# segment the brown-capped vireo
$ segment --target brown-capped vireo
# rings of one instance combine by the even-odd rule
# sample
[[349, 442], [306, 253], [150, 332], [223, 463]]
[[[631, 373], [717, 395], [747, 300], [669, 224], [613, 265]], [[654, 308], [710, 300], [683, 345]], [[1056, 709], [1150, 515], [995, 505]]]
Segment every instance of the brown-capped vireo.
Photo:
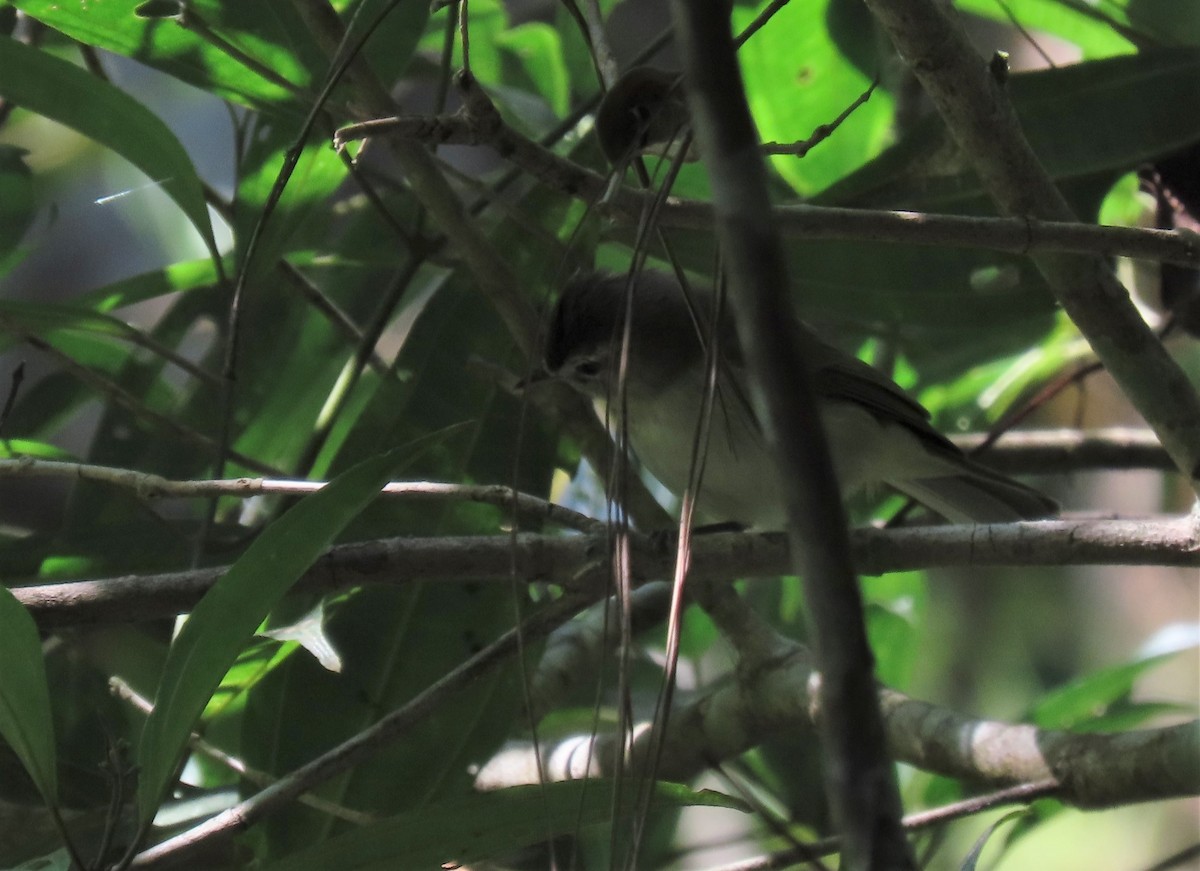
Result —
[[[866, 363], [808, 335], [812, 377], [838, 480], [845, 496], [884, 483], [954, 522], [994, 523], [1043, 517], [1056, 512], [1056, 504], [1041, 493], [973, 462], [930, 425], [928, 412], [892, 381]], [[690, 301], [674, 276], [648, 269], [637, 276], [632, 287], [630, 339], [624, 405], [629, 442], [640, 461], [668, 488], [681, 495], [689, 480], [693, 443], [707, 380], [704, 322], [711, 312], [711, 291], [695, 289]], [[719, 363], [703, 480], [697, 504], [700, 514], [710, 521], [732, 521], [762, 529], [781, 529], [785, 524], [783, 486], [747, 399], [745, 376], [731, 323], [721, 322], [718, 337]], [[558, 300], [543, 348], [547, 376], [561, 379], [591, 399], [612, 424], [622, 406], [615, 395], [627, 298], [627, 275], [589, 271], [572, 277]], [[780, 325], [802, 339], [800, 322]]]

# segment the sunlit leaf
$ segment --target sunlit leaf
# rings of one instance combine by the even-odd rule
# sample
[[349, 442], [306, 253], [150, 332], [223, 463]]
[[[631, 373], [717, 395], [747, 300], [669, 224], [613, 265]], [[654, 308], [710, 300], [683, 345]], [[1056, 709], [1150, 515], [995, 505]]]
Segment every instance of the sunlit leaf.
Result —
[[[766, 26], [752, 37], [738, 52], [751, 109], [762, 140], [786, 143], [807, 140], [819, 126], [830, 124], [867, 90], [878, 70], [871, 18], [864, 4], [832, 0], [812, 0], [784, 5]], [[877, 90], [868, 102], [858, 107], [845, 123], [803, 157], [772, 157], [772, 166], [801, 195], [812, 195], [856, 168], [878, 152], [889, 136], [892, 119], [892, 99], [884, 90]], [[734, 30], [744, 29], [767, 4], [752, 6], [734, 6]]]
[[8, 38], [0, 38], [0, 77], [6, 99], [71, 128], [118, 153], [144, 173], [175, 201], [195, 227], [212, 253], [216, 256], [216, 245], [200, 181], [187, 153], [165, 123], [136, 100], [112, 85], [58, 58]]
[[[135, 59], [189, 83], [244, 104], [265, 108], [282, 107], [299, 114], [302, 110], [288, 85], [304, 89], [312, 80], [315, 70], [324, 71], [326, 63], [311, 34], [296, 17], [293, 4], [268, 0], [252, 3], [224, 3], [219, 0], [191, 0], [186, 5], [195, 25], [186, 27], [174, 18], [151, 18], [137, 14], [143, 0], [17, 0], [15, 5], [30, 16], [78, 41]], [[250, 58], [259, 65], [252, 71], [242, 58]], [[242, 57], [232, 54], [227, 46], [234, 46]]]
[[[1123, 0], [1100, 7], [1082, 0], [1068, 0], [1064, 2], [1041, 0], [1005, 0], [1004, 4], [991, 0], [955, 0], [955, 5], [963, 11], [1004, 23], [1016, 20], [1030, 33], [1030, 38], [1037, 44], [1043, 31], [1078, 47], [1085, 59], [1091, 59], [1129, 53], [1136, 49], [1130, 38], [1122, 37], [1122, 28], [1128, 25], [1127, 18], [1118, 7], [1125, 4]], [[1018, 44], [998, 47], [1010, 50]], [[1119, 17], [1107, 20], [1105, 16], [1114, 14]]]

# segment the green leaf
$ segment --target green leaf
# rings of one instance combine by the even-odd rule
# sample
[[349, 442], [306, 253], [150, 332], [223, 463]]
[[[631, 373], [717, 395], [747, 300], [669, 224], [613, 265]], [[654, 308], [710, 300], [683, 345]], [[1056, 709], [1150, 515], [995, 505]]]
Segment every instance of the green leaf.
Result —
[[48, 805], [56, 806], [58, 797], [56, 750], [48, 687], [40, 639], [33, 618], [5, 586], [0, 586], [0, 676], [0, 734], [18, 757]]
[[223, 0], [188, 0], [188, 16], [259, 64], [258, 70], [251, 68], [193, 28], [186, 28], [174, 18], [147, 18], [137, 15], [143, 0], [18, 0], [13, 4], [32, 17], [78, 41], [134, 59], [220, 97], [266, 110], [288, 110], [298, 119], [307, 108], [284, 83], [303, 89], [326, 70], [328, 63], [310, 31], [299, 19], [292, 3], [279, 0], [258, 0], [252, 3], [230, 3]]
[[[890, 603], [868, 602], [865, 611], [869, 642], [876, 659], [876, 674], [878, 679], [890, 686], [901, 688], [908, 686], [919, 653], [920, 639], [915, 601], [905, 602], [899, 599]], [[919, 573], [910, 573], [919, 578]]]
[[[10, 145], [0, 145], [0, 267], [10, 266], [16, 260], [13, 256], [33, 219], [34, 211], [34, 201], [32, 175], [24, 159], [28, 152], [22, 148]], [[7, 269], [0, 269], [1, 274]]]
[[138, 754], [141, 771], [138, 795], [141, 820], [151, 819], [170, 781], [192, 726], [244, 645], [280, 597], [378, 493], [381, 487], [403, 466], [412, 461], [416, 449], [409, 444], [354, 466], [320, 491], [304, 499], [264, 531], [230, 569], [199, 602], [170, 649], [153, 710], [146, 724]]
[[[1002, 4], [992, 0], [956, 0], [956, 5], [963, 11], [1009, 25], [1014, 19], [1027, 29], [1049, 33], [1077, 46], [1085, 58], [1089, 59], [1130, 53], [1136, 49], [1130, 39], [1122, 36], [1119, 28], [1105, 21], [1102, 15], [1095, 14], [1098, 7], [1092, 3], [1052, 2], [1045, 0], [1007, 0]], [[1105, 3], [1103, 12], [1115, 12], [1116, 3]], [[1012, 30], [1013, 41], [1023, 37]], [[1033, 40], [1039, 39], [1035, 32]], [[1002, 45], [997, 48], [1012, 48]]]
[[1143, 727], [1152, 720], [1168, 718], [1176, 718], [1180, 720], [1195, 718], [1195, 705], [1165, 702], [1129, 702], [1119, 699], [1105, 714], [1072, 726], [1072, 731], [1078, 733], [1109, 734], [1134, 730]]
[[[1192, 143], [1200, 134], [1200, 60], [1199, 49], [1185, 48], [1148, 52], [1011, 76], [1007, 87], [1030, 144], [1051, 176], [1060, 182], [1106, 174], [1115, 177], [1140, 163]], [[929, 207], [989, 210], [975, 174], [950, 140], [940, 117], [931, 117], [915, 126], [910, 134], [859, 170], [821, 193], [814, 201], [824, 204]]]
[[77, 461], [77, 457], [56, 446], [45, 442], [20, 439], [3, 439], [0, 443], [0, 459], [13, 459], [23, 457], [32, 457], [40, 459], [63, 461]]
[[563, 56], [561, 38], [556, 30], [544, 22], [530, 22], [501, 33], [497, 41], [499, 46], [517, 59], [527, 74], [530, 82], [541, 94], [556, 114], [561, 116], [567, 113], [570, 88], [569, 76]]
[[992, 0], [957, 0], [956, 5], [965, 11], [1009, 25], [1010, 16], [1025, 28], [1052, 34], [1079, 47], [1086, 59], [1129, 53], [1138, 47], [1145, 50], [1157, 45], [1200, 45], [1200, 5], [1172, 0], [1106, 0], [1102, 4], [1089, 0], [1007, 0], [1002, 4]]
[[1153, 652], [1136, 660], [1096, 671], [1044, 696], [1034, 707], [1030, 715], [1031, 721], [1040, 728], [1053, 729], [1074, 728], [1106, 713], [1108, 706], [1127, 696], [1140, 676], [1184, 650], [1197, 648], [1197, 641], [1193, 638], [1183, 638], [1180, 643], [1171, 645], [1165, 652]]
[[197, 260], [178, 262], [159, 270], [151, 271], [116, 282], [80, 295], [73, 300], [78, 307], [91, 309], [97, 312], [107, 312], [174, 293], [208, 287], [215, 283], [218, 278], [214, 262], [210, 257]]
[[[587, 826], [610, 821], [613, 805], [613, 783], [594, 780], [522, 786], [477, 794], [437, 804], [350, 832], [305, 852], [268, 866], [268, 871], [321, 871], [334, 867], [361, 871], [395, 869], [400, 855], [406, 868], [436, 868], [447, 862], [465, 864], [508, 853], [537, 842]], [[743, 802], [710, 790], [695, 791], [675, 783], [655, 783], [652, 808], [703, 806], [747, 811]], [[632, 790], [621, 805], [626, 808], [636, 807]]]
[[[794, 142], [808, 139], [820, 125], [830, 124], [869, 88], [878, 67], [870, 16], [863, 4], [837, 0], [810, 0], [786, 5], [776, 13], [769, 24], [748, 40], [738, 53], [753, 115], [763, 141]], [[888, 93], [880, 88], [831, 135], [802, 158], [787, 155], [770, 158], [773, 168], [801, 195], [814, 194], [876, 155], [891, 135], [892, 101]], [[757, 16], [766, 3], [734, 7], [734, 30], [741, 30]]]
[[0, 38], [0, 77], [6, 98], [23, 107], [67, 126], [120, 154], [157, 184], [176, 202], [198, 231], [214, 257], [219, 257], [199, 178], [187, 153], [165, 123], [140, 103], [119, 89], [58, 58], [8, 38]]
[[1028, 808], [1022, 808], [1007, 813], [991, 824], [977, 840], [960, 866], [961, 871], [975, 871], [980, 857], [984, 848], [990, 839], [1003, 824], [1031, 813]]

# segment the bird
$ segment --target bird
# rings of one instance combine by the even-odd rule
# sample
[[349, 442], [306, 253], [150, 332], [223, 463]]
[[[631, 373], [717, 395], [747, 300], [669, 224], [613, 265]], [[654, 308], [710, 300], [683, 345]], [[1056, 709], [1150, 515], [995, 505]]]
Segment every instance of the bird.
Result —
[[[682, 495], [691, 478], [692, 446], [708, 380], [703, 325], [711, 309], [711, 288], [685, 289], [673, 274], [647, 268], [635, 275], [629, 294], [627, 274], [580, 270], [567, 281], [553, 310], [542, 348], [542, 377], [561, 380], [594, 402], [597, 413], [611, 426], [622, 424], [634, 454], [645, 468], [676, 495]], [[808, 344], [800, 357], [805, 359], [843, 497], [884, 485], [911, 497], [945, 519], [957, 523], [999, 523], [1050, 517], [1058, 505], [1043, 493], [974, 462], [931, 425], [929, 412], [877, 369], [814, 336], [798, 319], [781, 327]], [[695, 505], [702, 518], [763, 530], [786, 528], [784, 486], [748, 398], [748, 379], [730, 318], [721, 316], [716, 333], [720, 352], [703, 479]], [[616, 396], [622, 339], [627, 311], [631, 321], [623, 400]]]

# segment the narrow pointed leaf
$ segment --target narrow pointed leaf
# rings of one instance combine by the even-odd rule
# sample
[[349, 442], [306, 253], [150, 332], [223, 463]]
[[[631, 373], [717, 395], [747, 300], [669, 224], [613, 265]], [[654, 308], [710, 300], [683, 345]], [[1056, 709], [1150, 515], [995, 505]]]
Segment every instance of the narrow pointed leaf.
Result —
[[192, 727], [243, 646], [266, 617], [272, 606], [378, 493], [384, 483], [419, 452], [411, 444], [357, 464], [320, 491], [304, 499], [269, 527], [200, 601], [170, 649], [154, 707], [146, 723], [140, 747], [139, 811], [143, 820], [151, 819], [176, 767]]
[[53, 805], [57, 803], [56, 752], [47, 681], [40, 640], [33, 618], [5, 586], [0, 586], [0, 710], [0, 734], [20, 760], [47, 803]]

